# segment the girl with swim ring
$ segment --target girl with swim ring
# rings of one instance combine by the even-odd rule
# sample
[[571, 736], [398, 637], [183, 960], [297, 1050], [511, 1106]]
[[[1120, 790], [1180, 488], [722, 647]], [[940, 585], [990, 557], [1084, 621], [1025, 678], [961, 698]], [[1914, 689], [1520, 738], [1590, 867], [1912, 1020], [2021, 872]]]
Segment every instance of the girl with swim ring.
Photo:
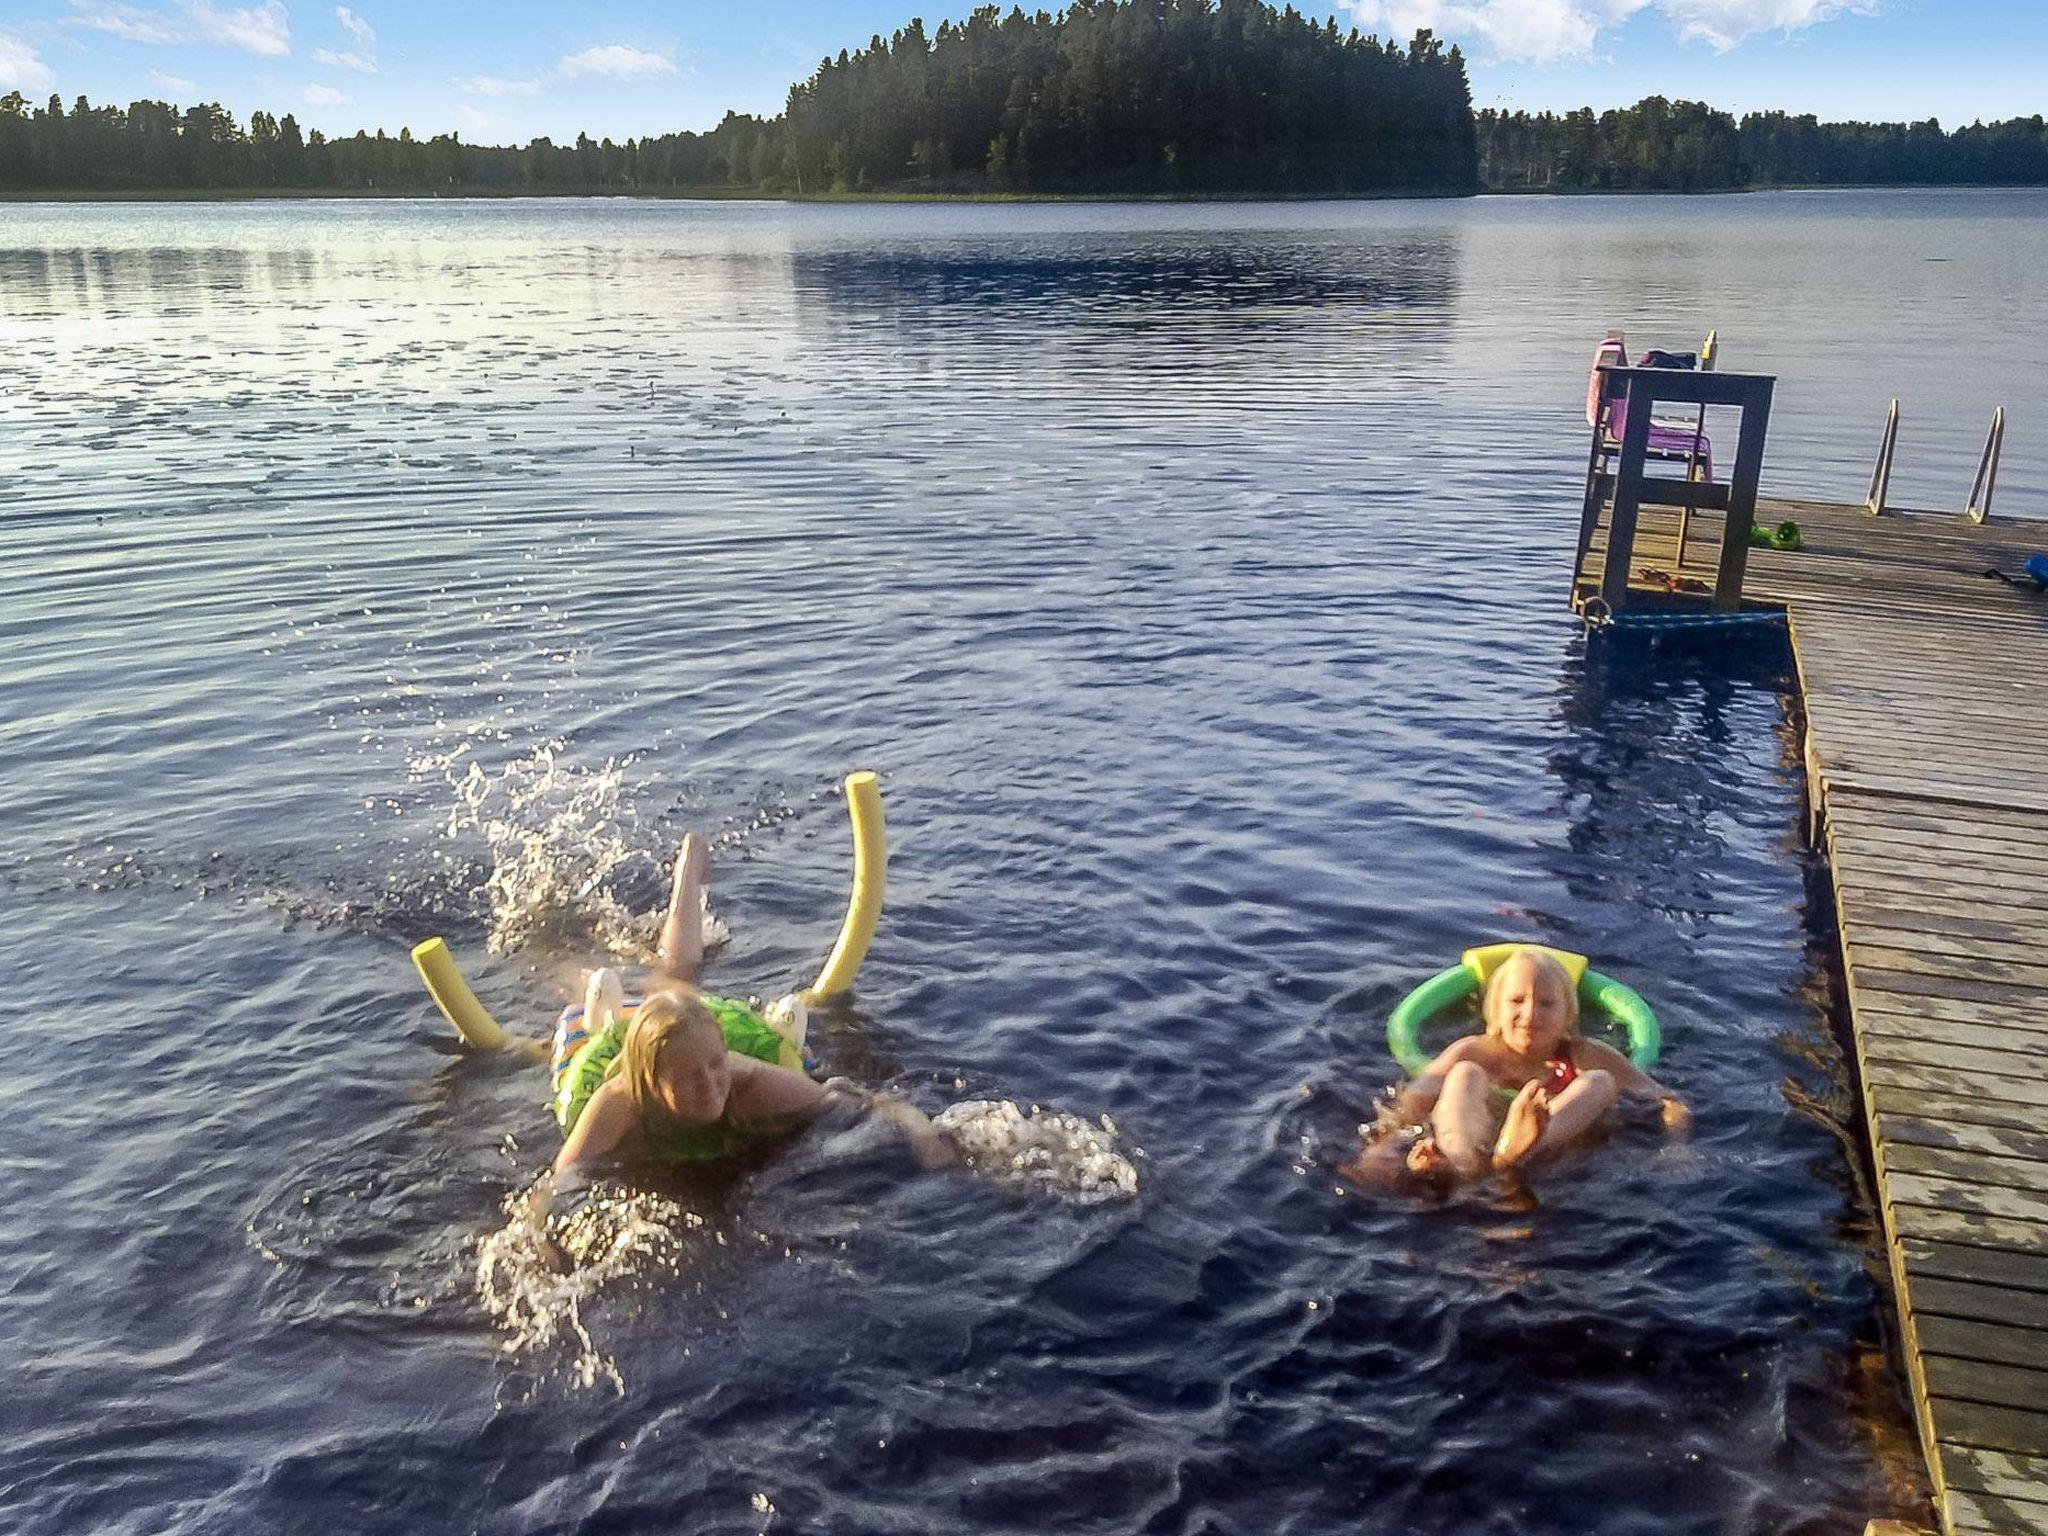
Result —
[[906, 1136], [924, 1168], [958, 1161], [955, 1144], [911, 1105], [888, 1097], [863, 1098], [839, 1081], [822, 1086], [800, 1070], [801, 1003], [793, 1000], [794, 1032], [763, 1019], [745, 1004], [698, 991], [710, 862], [703, 840], [690, 833], [677, 856], [669, 905], [651, 964], [655, 982], [644, 1002], [629, 1003], [616, 973], [608, 969], [592, 974], [583, 1008], [565, 1011], [551, 1053], [554, 1107], [566, 1137], [553, 1169], [557, 1178], [586, 1174], [607, 1161], [699, 1162], [713, 1160], [798, 1130], [837, 1105], [848, 1105], [888, 1120]]
[[1563, 965], [1540, 949], [1519, 949], [1494, 971], [1482, 998], [1484, 1033], [1460, 1038], [1443, 1051], [1397, 1097], [1393, 1116], [1413, 1129], [1411, 1135], [1373, 1137], [1342, 1173], [1358, 1182], [1383, 1186], [1419, 1182], [1441, 1194], [1460, 1182], [1534, 1162], [1583, 1140], [1621, 1098], [1656, 1101], [1667, 1129], [1680, 1135], [1690, 1126], [1690, 1114], [1678, 1097], [1609, 1046], [1580, 1036], [1577, 990]]

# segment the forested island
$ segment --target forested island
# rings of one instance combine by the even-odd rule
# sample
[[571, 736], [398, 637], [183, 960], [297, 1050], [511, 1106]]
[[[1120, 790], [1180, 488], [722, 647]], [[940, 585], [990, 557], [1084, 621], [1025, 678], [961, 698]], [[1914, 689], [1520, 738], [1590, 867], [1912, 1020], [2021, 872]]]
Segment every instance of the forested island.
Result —
[[0, 190], [25, 195], [133, 195], [292, 192], [435, 195], [573, 192], [697, 196], [1144, 196], [1463, 194], [1475, 191], [1705, 191], [1826, 184], [2048, 185], [2048, 135], [2040, 116], [1945, 130], [1937, 123], [1828, 123], [1775, 111], [1736, 118], [1705, 104], [1654, 97], [1608, 113], [1474, 113], [1463, 55], [1424, 30], [1403, 46], [1256, 0], [1077, 0], [1058, 14], [985, 6], [928, 34], [921, 20], [821, 63], [773, 119], [731, 112], [711, 131], [494, 147], [379, 130], [332, 138], [261, 110], [244, 127], [219, 104], [29, 104], [19, 92], [0, 98]]

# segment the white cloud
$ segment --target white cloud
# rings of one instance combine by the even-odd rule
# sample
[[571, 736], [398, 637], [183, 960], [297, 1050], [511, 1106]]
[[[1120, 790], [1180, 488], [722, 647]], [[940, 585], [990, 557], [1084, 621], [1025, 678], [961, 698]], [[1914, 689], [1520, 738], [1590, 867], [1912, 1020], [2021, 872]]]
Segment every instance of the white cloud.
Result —
[[244, 9], [217, 8], [203, 0], [184, 0], [183, 7], [198, 38], [264, 56], [285, 56], [291, 53], [289, 24], [283, 5], [277, 0], [266, 0], [261, 4]]
[[535, 79], [515, 79], [485, 76], [470, 76], [457, 82], [460, 89], [469, 94], [486, 98], [509, 97], [529, 97], [538, 95], [541, 83]]
[[1873, 14], [1878, 8], [1877, 0], [1659, 0], [1659, 7], [1677, 27], [1681, 41], [1705, 41], [1718, 51], [1727, 51], [1751, 35], [1769, 31], [1791, 32], [1849, 14]]
[[319, 63], [364, 73], [373, 74], [377, 72], [377, 62], [375, 58], [358, 52], [337, 50], [321, 47], [313, 51], [312, 58]]
[[1882, 0], [1339, 0], [1360, 27], [1403, 40], [1418, 28], [1428, 28], [1449, 40], [1476, 46], [1486, 60], [1543, 63], [1585, 60], [1592, 57], [1603, 32], [1644, 9], [1653, 9], [1675, 28], [1681, 42], [1703, 41], [1722, 52], [1757, 34], [1774, 30], [1788, 34], [1847, 14], [1873, 14]]
[[672, 56], [641, 50], [625, 45], [613, 44], [592, 47], [563, 57], [558, 66], [560, 73], [567, 77], [598, 75], [629, 79], [676, 74], [679, 68]]
[[0, 31], [0, 90], [20, 91], [25, 94], [46, 89], [54, 83], [54, 75], [41, 60], [34, 49], [5, 33]]
[[315, 83], [304, 88], [303, 99], [308, 106], [318, 108], [332, 107], [347, 104], [351, 99], [348, 95], [327, 85]]
[[196, 93], [199, 88], [196, 81], [152, 69], [147, 77], [151, 84], [159, 89], [174, 95], [190, 95]]
[[73, 25], [101, 31], [131, 41], [154, 44], [170, 44], [186, 40], [184, 33], [174, 18], [160, 12], [154, 12], [119, 3], [95, 3], [91, 0], [70, 0], [79, 14], [71, 19]]
[[456, 116], [459, 127], [464, 131], [472, 133], [483, 132], [491, 126], [494, 120], [490, 115], [472, 104], [464, 103], [457, 108]]
[[289, 22], [281, 0], [262, 0], [261, 4], [241, 9], [219, 8], [203, 0], [182, 0], [178, 13], [146, 9], [113, 0], [69, 0], [76, 13], [70, 24], [101, 31], [125, 40], [149, 44], [214, 43], [265, 56], [285, 56], [291, 52]]
[[474, 75], [460, 78], [454, 82], [463, 93], [478, 98], [535, 97], [550, 80], [588, 76], [600, 76], [629, 80], [677, 74], [680, 67], [672, 54], [653, 52], [619, 44], [595, 46], [562, 56], [554, 69], [535, 76], [513, 77]]
[[373, 49], [376, 43], [375, 33], [369, 23], [346, 6], [337, 6], [336, 13], [339, 23], [349, 34], [359, 48], [366, 50]]

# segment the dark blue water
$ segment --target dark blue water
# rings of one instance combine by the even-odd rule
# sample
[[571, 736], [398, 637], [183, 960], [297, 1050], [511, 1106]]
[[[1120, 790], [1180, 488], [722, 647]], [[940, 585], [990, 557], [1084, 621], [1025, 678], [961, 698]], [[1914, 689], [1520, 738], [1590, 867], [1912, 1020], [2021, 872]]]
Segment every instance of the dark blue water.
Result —
[[[1921, 448], [1901, 447], [1900, 500], [1962, 492], [1980, 413], [2028, 403], [2015, 236], [2037, 241], [2048, 200], [2002, 195], [1435, 205], [811, 209], [614, 203], [0, 209], [0, 330], [16, 363], [0, 481], [0, 959], [14, 983], [0, 1104], [0, 1341], [21, 1382], [0, 1404], [0, 1525], [25, 1531], [411, 1531], [1800, 1532], [1844, 1529], [1913, 1497], [1825, 999], [1825, 915], [1809, 910], [1782, 657], [1588, 657], [1564, 609], [1585, 358], [1605, 325], [1681, 346], [1718, 324], [1726, 363], [1778, 370], [1777, 487], [1852, 496], [1901, 369], [1928, 395]], [[1136, 1199], [1083, 1204], [962, 1174], [908, 1180], [883, 1150], [829, 1138], [695, 1200], [669, 1261], [590, 1297], [580, 1316], [622, 1384], [577, 1385], [564, 1347], [515, 1350], [478, 1293], [477, 1252], [555, 1145], [533, 1068], [460, 1054], [416, 985], [407, 945], [444, 933], [503, 1019], [538, 1032], [576, 969], [663, 897], [662, 863], [688, 826], [716, 835], [716, 901], [734, 933], [706, 980], [767, 996], [806, 980], [836, 932], [848, 866], [841, 774], [880, 769], [894, 834], [888, 912], [853, 1009], [815, 1025], [825, 1065], [937, 1107], [987, 1096], [1110, 1116], [1142, 1158]], [[1698, 1109], [1689, 1146], [1637, 1126], [1535, 1186], [1427, 1211], [1342, 1194], [1330, 1172], [1391, 1075], [1381, 1023], [1405, 988], [1473, 941], [1511, 934], [1579, 949], [1640, 987], [1666, 1022], [1665, 1074]], [[2016, 439], [2000, 495], [2024, 497], [2040, 472]]]

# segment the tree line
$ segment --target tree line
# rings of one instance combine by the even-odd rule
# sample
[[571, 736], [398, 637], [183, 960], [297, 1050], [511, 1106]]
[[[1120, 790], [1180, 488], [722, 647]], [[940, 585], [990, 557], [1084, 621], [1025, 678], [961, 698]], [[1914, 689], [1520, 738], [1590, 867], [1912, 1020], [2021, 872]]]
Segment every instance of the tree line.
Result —
[[1711, 190], [1817, 184], [2048, 184], [2048, 132], [2039, 116], [1945, 130], [1937, 123], [1828, 123], [1775, 111], [1736, 118], [1704, 104], [1656, 97], [1608, 113], [1473, 112], [1463, 55], [1423, 30], [1403, 47], [1257, 0], [1075, 0], [1058, 14], [986, 6], [929, 34], [920, 21], [822, 63], [772, 119], [731, 112], [709, 132], [510, 146], [472, 145], [452, 133], [419, 140], [406, 130], [329, 138], [285, 115], [256, 111], [245, 128], [220, 105], [30, 103], [18, 92], [0, 98], [0, 190], [96, 193], [304, 189], [420, 193], [558, 191], [815, 195], [878, 193], [1349, 194], [1491, 190]]
[[1629, 108], [1595, 114], [1588, 108], [1564, 114], [1480, 111], [1476, 120], [1481, 178], [1489, 190], [1715, 190], [1804, 185], [2048, 185], [2048, 126], [2040, 115], [1945, 130], [1934, 120], [1913, 123], [1819, 122], [1815, 116], [1773, 111], [1734, 116], [1701, 103], [1652, 96]]
[[1058, 14], [985, 6], [928, 34], [921, 21], [828, 60], [790, 91], [785, 112], [771, 119], [731, 113], [714, 129], [613, 142], [581, 136], [571, 146], [540, 137], [523, 146], [473, 146], [452, 133], [419, 140], [406, 130], [330, 138], [285, 116], [256, 111], [245, 130], [221, 106], [139, 101], [126, 107], [0, 97], [0, 187], [16, 190], [134, 191], [264, 189], [833, 193], [1254, 193], [1467, 192], [1477, 187], [1477, 152], [1464, 58], [1423, 31], [1406, 48], [1255, 0], [1076, 0]]
[[217, 103], [185, 108], [147, 99], [126, 107], [94, 106], [81, 95], [67, 113], [59, 97], [32, 110], [18, 92], [0, 98], [0, 189], [121, 193], [162, 191], [317, 190], [408, 192], [649, 191], [756, 188], [753, 148], [768, 127], [758, 119], [732, 113], [711, 133], [681, 133], [617, 143], [581, 136], [570, 146], [541, 137], [522, 147], [477, 146], [452, 133], [418, 140], [407, 130], [328, 138], [319, 131], [304, 132], [292, 114], [253, 113], [246, 131]]
[[1253, 0], [1077, 0], [1058, 16], [986, 7], [928, 37], [919, 21], [855, 54], [842, 53], [793, 89], [781, 119], [775, 173], [788, 190], [863, 191], [918, 187], [944, 191], [1337, 193], [1403, 190], [1463, 192], [1478, 184], [1469, 88], [1462, 55], [1423, 31], [1405, 48]]

